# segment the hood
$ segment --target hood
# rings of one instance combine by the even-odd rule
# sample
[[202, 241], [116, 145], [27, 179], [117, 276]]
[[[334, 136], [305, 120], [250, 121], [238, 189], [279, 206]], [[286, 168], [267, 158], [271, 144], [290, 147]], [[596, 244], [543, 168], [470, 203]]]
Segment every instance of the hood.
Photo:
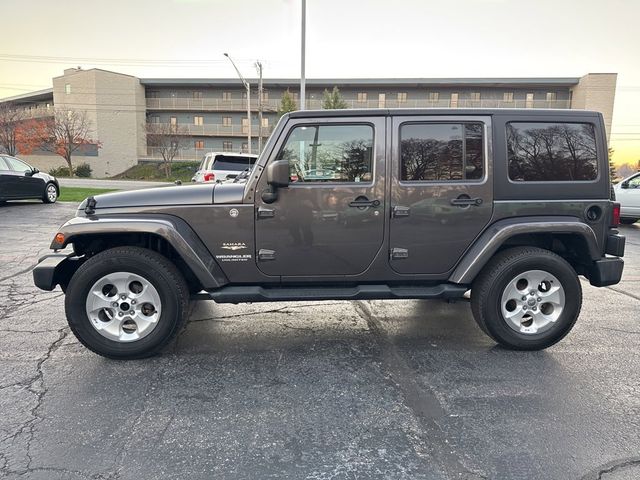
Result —
[[86, 207], [89, 199], [93, 198], [95, 200], [94, 205], [95, 210], [111, 208], [182, 205], [200, 205], [213, 204], [213, 193], [215, 184], [191, 184], [189, 185], [158, 187], [136, 190], [124, 191], [102, 194], [87, 198], [79, 205], [78, 209], [83, 211]]

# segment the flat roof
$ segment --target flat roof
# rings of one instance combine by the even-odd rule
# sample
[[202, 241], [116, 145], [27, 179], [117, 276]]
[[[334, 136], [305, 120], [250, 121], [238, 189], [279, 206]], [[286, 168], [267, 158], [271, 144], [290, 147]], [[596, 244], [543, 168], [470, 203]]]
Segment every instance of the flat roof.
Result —
[[408, 116], [413, 115], [435, 116], [440, 115], [453, 115], [457, 116], [472, 115], [483, 115], [488, 116], [496, 114], [521, 115], [534, 116], [595, 116], [600, 115], [598, 112], [579, 109], [569, 109], [505, 108], [403, 108], [378, 109], [369, 109], [309, 110], [288, 112], [287, 115], [291, 118], [341, 117], [404, 115]]
[[[528, 77], [506, 77], [504, 78], [359, 78], [344, 78], [306, 79], [306, 85], [323, 87], [332, 86], [395, 86], [399, 85], [419, 87], [424, 86], [445, 86], [449, 85], [456, 86], [503, 86], [507, 85], [514, 86], [520, 85], [527, 86], [573, 86], [579, 82], [580, 77], [542, 77], [538, 78]], [[241, 86], [239, 78], [143, 78], [139, 80], [143, 85], [152, 86]], [[264, 85], [290, 87], [299, 85], [300, 80], [295, 78], [287, 79], [263, 79]], [[247, 78], [248, 83], [256, 83], [259, 79], [253, 78]]]
[[10, 97], [0, 99], [0, 102], [15, 102], [19, 103], [22, 101], [26, 101], [30, 102], [42, 100], [53, 99], [53, 88], [49, 88], [41, 90], [22, 94]]

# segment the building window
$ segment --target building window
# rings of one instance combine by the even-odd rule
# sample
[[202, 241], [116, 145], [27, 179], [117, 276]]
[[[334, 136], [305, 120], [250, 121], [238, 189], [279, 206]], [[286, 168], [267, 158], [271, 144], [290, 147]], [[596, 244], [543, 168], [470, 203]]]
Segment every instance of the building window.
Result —
[[249, 131], [249, 126], [248, 119], [246, 118], [242, 118], [242, 133], [248, 133]]
[[269, 99], [268, 91], [263, 90], [262, 95], [262, 102], [267, 102]]
[[269, 126], [269, 118], [264, 117], [262, 120], [262, 127], [264, 128], [268, 128]]
[[357, 93], [357, 102], [360, 103], [366, 103], [367, 101], [367, 93], [365, 92], [361, 92]]
[[428, 97], [429, 101], [433, 102], [437, 102], [439, 99], [439, 92], [429, 92]]
[[293, 100], [296, 102], [299, 100], [299, 93], [297, 92], [290, 92], [290, 94]]
[[159, 91], [152, 91], [154, 90], [146, 92], [148, 93], [147, 98], [151, 98], [155, 99], [156, 98], [160, 98], [160, 96]]
[[160, 123], [160, 117], [158, 115], [154, 115], [150, 117], [150, 123], [156, 124]]
[[170, 119], [170, 124], [175, 126], [176, 125], [178, 124], [177, 117], [173, 116], [171, 116]]
[[170, 91], [170, 97], [172, 98], [176, 98], [178, 96], [176, 91]]
[[225, 91], [227, 92], [223, 92], [222, 97], [223, 101], [231, 101], [232, 99], [232, 92], [231, 92]]
[[241, 148], [242, 152], [247, 152], [248, 150], [248, 144], [247, 142], [243, 142]]
[[203, 125], [203, 116], [194, 116], [194, 125], [201, 126]]
[[470, 95], [471, 100], [474, 101], [480, 101], [481, 97], [481, 96], [480, 92], [472, 92]]
[[405, 92], [399, 92], [397, 95], [397, 99], [398, 103], [406, 103], [407, 99], [407, 93]]
[[286, 142], [276, 158], [280, 160], [288, 160], [290, 167], [290, 174], [300, 182], [372, 182], [373, 164], [372, 160], [373, 144], [373, 128], [368, 125], [311, 125], [296, 127], [290, 132]]
[[195, 150], [196, 149], [205, 149], [204, 140], [196, 140], [194, 143]]
[[590, 124], [570, 123], [530, 123], [510, 122], [506, 126], [509, 179], [518, 182], [555, 181], [589, 181], [594, 180], [598, 177], [597, 164], [597, 150], [594, 127]]
[[227, 116], [222, 118], [223, 122], [223, 126], [228, 127], [232, 125], [232, 118]]
[[459, 107], [458, 106], [458, 104], [459, 94], [454, 92], [455, 93], [451, 93], [451, 96], [450, 107], [455, 108]]
[[223, 151], [232, 151], [233, 149], [233, 143], [230, 141], [223, 141]]
[[556, 92], [547, 92], [546, 95], [546, 101], [549, 102], [555, 102], [557, 98], [557, 96]]
[[71, 94], [71, 84], [67, 83], [66, 85], [65, 83], [65, 94]]
[[176, 149], [178, 149], [178, 142], [176, 141], [171, 141], [171, 148]]
[[479, 180], [483, 178], [484, 157], [483, 152], [483, 125], [479, 123], [457, 124], [406, 124], [401, 127], [400, 135], [401, 139], [401, 180], [406, 181], [454, 181]]
[[192, 98], [195, 99], [202, 99], [202, 92], [200, 91], [193, 91], [192, 94]]
[[514, 100], [514, 93], [512, 92], [504, 92], [503, 97], [503, 101], [506, 102], [513, 102]]

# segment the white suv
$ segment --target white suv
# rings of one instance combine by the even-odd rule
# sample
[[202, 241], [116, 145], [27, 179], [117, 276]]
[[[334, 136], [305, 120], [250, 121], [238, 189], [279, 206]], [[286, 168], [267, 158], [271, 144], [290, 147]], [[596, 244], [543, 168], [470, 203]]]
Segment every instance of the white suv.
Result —
[[205, 154], [200, 164], [198, 169], [192, 179], [192, 182], [216, 182], [220, 183], [229, 180], [235, 179], [241, 172], [252, 169], [257, 158], [257, 155], [236, 153], [218, 152], [210, 152]]
[[640, 219], [640, 172], [624, 179], [614, 186], [616, 201], [620, 203], [621, 207], [621, 223], [626, 224], [632, 224]]

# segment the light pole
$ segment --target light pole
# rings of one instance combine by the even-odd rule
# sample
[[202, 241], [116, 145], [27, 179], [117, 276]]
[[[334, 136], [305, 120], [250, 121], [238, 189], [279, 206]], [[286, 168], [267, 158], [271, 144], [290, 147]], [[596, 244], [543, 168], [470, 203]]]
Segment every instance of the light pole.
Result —
[[226, 53], [223, 55], [228, 58], [236, 71], [241, 81], [245, 87], [247, 91], [247, 120], [248, 132], [247, 136], [248, 144], [248, 151], [247, 153], [251, 154], [252, 150], [251, 139], [251, 117], [250, 94], [250, 84], [246, 81], [233, 61], [230, 56]]
[[301, 30], [301, 68], [300, 91], [300, 109], [305, 110], [306, 105], [306, 101], [305, 97], [306, 93], [305, 76], [305, 55], [306, 33], [306, 0], [302, 0]]
[[262, 149], [262, 142], [263, 114], [263, 90], [262, 69], [262, 65], [260, 61], [256, 61], [255, 66], [257, 70], [259, 75], [258, 92], [258, 120], [259, 124], [258, 129], [258, 154], [260, 154]]

